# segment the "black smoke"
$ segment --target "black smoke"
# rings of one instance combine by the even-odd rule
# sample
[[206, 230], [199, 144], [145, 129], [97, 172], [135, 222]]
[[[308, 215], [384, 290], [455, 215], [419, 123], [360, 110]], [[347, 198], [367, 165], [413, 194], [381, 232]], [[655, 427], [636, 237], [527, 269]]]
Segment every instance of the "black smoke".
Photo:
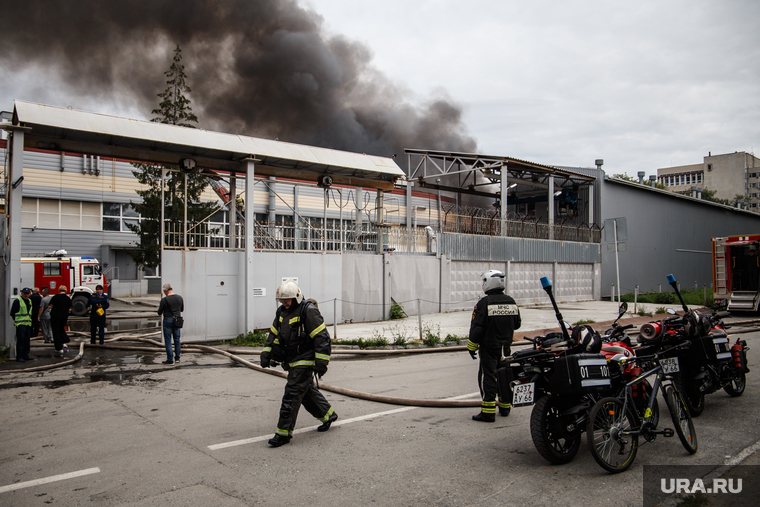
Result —
[[299, 5], [295, 0], [191, 0], [176, 2], [157, 0], [110, 1], [96, 0], [27, 1], [5, 2], [2, 11], [4, 34], [0, 61], [6, 72], [35, 68], [47, 76], [36, 87], [55, 87], [70, 95], [69, 105], [81, 97], [139, 108], [147, 118], [158, 103], [157, 94], [165, 89], [165, 76], [176, 44], [181, 45], [193, 108], [202, 128], [384, 156], [398, 155], [402, 164], [404, 147], [471, 152], [477, 151], [477, 142], [465, 132], [461, 108], [443, 96], [421, 104], [413, 103], [403, 89], [372, 66], [370, 49], [357, 42], [324, 33], [321, 16]]

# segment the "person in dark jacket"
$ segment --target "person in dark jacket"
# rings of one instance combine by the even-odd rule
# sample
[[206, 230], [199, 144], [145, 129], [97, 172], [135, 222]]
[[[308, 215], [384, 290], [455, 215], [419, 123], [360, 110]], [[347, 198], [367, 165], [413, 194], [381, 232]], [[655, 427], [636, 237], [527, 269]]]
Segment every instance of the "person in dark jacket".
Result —
[[16, 360], [20, 362], [31, 360], [29, 355], [30, 349], [30, 337], [32, 321], [32, 303], [30, 299], [32, 292], [30, 288], [23, 288], [21, 292], [21, 298], [16, 298], [11, 305], [10, 314], [11, 318], [13, 318], [16, 329]]
[[31, 332], [30, 337], [33, 339], [38, 337], [40, 329], [39, 313], [42, 297], [40, 294], [40, 290], [37, 286], [32, 288], [32, 293], [30, 297], [30, 301], [32, 302], [32, 319]]
[[104, 337], [106, 318], [106, 310], [110, 305], [108, 296], [104, 294], [102, 285], [97, 285], [95, 293], [89, 297], [87, 308], [90, 312], [91, 344], [96, 344], [96, 333], [98, 336], [100, 345], [104, 345]]
[[54, 346], [55, 350], [55, 355], [62, 356], [64, 352], [63, 348], [65, 343], [70, 341], [65, 329], [70, 312], [72, 308], [72, 303], [70, 298], [67, 293], [67, 288], [64, 284], [58, 287], [58, 294], [52, 297], [48, 306], [50, 309], [51, 325], [53, 333]]
[[314, 417], [324, 423], [316, 429], [321, 432], [327, 431], [338, 418], [332, 407], [319, 390], [314, 385], [313, 377], [315, 373], [321, 378], [327, 371], [331, 350], [330, 336], [320, 312], [314, 304], [304, 299], [300, 289], [294, 280], [288, 279], [277, 290], [275, 297], [281, 304], [277, 311], [261, 356], [261, 367], [276, 366], [276, 362], [281, 362], [288, 375], [275, 434], [268, 442], [271, 447], [278, 447], [290, 442], [301, 404]]
[[[475, 353], [479, 350], [480, 361], [478, 379], [482, 400], [480, 413], [472, 417], [473, 421], [494, 422], [497, 402], [498, 386], [496, 372], [502, 357], [511, 355], [510, 348], [515, 330], [520, 328], [521, 320], [519, 309], [513, 298], [505, 294], [505, 274], [497, 270], [488, 270], [482, 276], [482, 287], [486, 296], [479, 300], [473, 311], [468, 342], [468, 350], [472, 357], [476, 358]], [[507, 416], [511, 409], [511, 399], [503, 399], [499, 398], [498, 403], [500, 415]]]
[[[162, 328], [167, 356], [167, 360], [161, 363], [167, 365], [172, 365], [180, 362], [181, 333], [181, 329], [176, 326], [176, 321], [184, 310], [184, 302], [182, 296], [174, 293], [171, 285], [168, 282], [161, 287], [165, 297], [161, 299], [158, 310], [158, 314], [163, 316]], [[174, 352], [172, 349], [172, 342], [174, 345]]]

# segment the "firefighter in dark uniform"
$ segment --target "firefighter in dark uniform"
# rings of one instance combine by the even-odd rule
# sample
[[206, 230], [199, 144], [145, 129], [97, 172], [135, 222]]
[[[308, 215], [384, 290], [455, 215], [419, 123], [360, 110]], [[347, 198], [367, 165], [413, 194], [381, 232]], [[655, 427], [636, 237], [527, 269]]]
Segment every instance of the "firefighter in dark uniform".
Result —
[[261, 355], [261, 366], [265, 368], [280, 362], [288, 375], [275, 434], [268, 442], [273, 448], [289, 443], [292, 436], [301, 403], [312, 416], [324, 423], [316, 429], [321, 432], [329, 430], [330, 426], [338, 417], [329, 403], [314, 384], [313, 375], [317, 374], [321, 378], [327, 371], [331, 350], [330, 336], [319, 311], [313, 303], [304, 300], [300, 289], [294, 280], [288, 279], [277, 290], [275, 297], [281, 304], [277, 311], [273, 324]]
[[[480, 413], [472, 417], [473, 420], [485, 422], [495, 422], [498, 388], [496, 371], [503, 356], [509, 356], [514, 330], [519, 329], [521, 325], [521, 319], [518, 307], [513, 298], [505, 294], [505, 274], [497, 270], [488, 270], [482, 276], [482, 287], [486, 296], [477, 302], [473, 312], [468, 342], [468, 350], [472, 357], [476, 358], [475, 353], [479, 350], [480, 360], [478, 378], [482, 400]], [[499, 397], [498, 406], [500, 415], [505, 416], [509, 415], [512, 400]]]

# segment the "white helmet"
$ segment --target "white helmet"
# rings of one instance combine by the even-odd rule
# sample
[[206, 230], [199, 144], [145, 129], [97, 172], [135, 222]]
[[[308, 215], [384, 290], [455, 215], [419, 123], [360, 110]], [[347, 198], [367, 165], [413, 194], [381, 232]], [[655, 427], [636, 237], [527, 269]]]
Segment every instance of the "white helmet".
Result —
[[303, 299], [302, 293], [296, 282], [292, 279], [288, 279], [277, 289], [275, 297], [277, 300], [297, 299], [296, 300], [299, 305]]
[[505, 274], [498, 270], [489, 270], [484, 272], [482, 276], [482, 288], [485, 294], [494, 289], [499, 289], [503, 291], [505, 288]]

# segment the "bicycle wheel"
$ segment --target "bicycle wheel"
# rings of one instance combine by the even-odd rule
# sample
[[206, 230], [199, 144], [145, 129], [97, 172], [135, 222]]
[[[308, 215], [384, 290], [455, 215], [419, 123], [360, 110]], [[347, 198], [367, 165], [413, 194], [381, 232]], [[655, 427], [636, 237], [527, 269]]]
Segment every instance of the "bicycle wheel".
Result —
[[685, 449], [691, 454], [697, 453], [698, 443], [695, 428], [687, 406], [681, 394], [670, 386], [668, 386], [665, 393], [665, 399], [677, 434]]
[[687, 385], [681, 373], [673, 375], [673, 381], [686, 402], [689, 412], [692, 417], [698, 417], [703, 412], [705, 404], [705, 395], [699, 391], [699, 388], [691, 384]]
[[608, 472], [617, 473], [627, 470], [634, 461], [638, 447], [638, 435], [628, 433], [638, 426], [636, 417], [630, 407], [624, 411], [624, 403], [617, 398], [608, 397], [602, 399], [594, 405], [590, 413], [587, 429], [587, 442], [593, 456], [597, 463]]
[[560, 398], [546, 395], [537, 401], [532, 411], [530, 423], [531, 436], [535, 446], [540, 455], [553, 464], [564, 464], [570, 462], [578, 452], [581, 442], [581, 434], [568, 434], [566, 430], [568, 422], [561, 415]]

